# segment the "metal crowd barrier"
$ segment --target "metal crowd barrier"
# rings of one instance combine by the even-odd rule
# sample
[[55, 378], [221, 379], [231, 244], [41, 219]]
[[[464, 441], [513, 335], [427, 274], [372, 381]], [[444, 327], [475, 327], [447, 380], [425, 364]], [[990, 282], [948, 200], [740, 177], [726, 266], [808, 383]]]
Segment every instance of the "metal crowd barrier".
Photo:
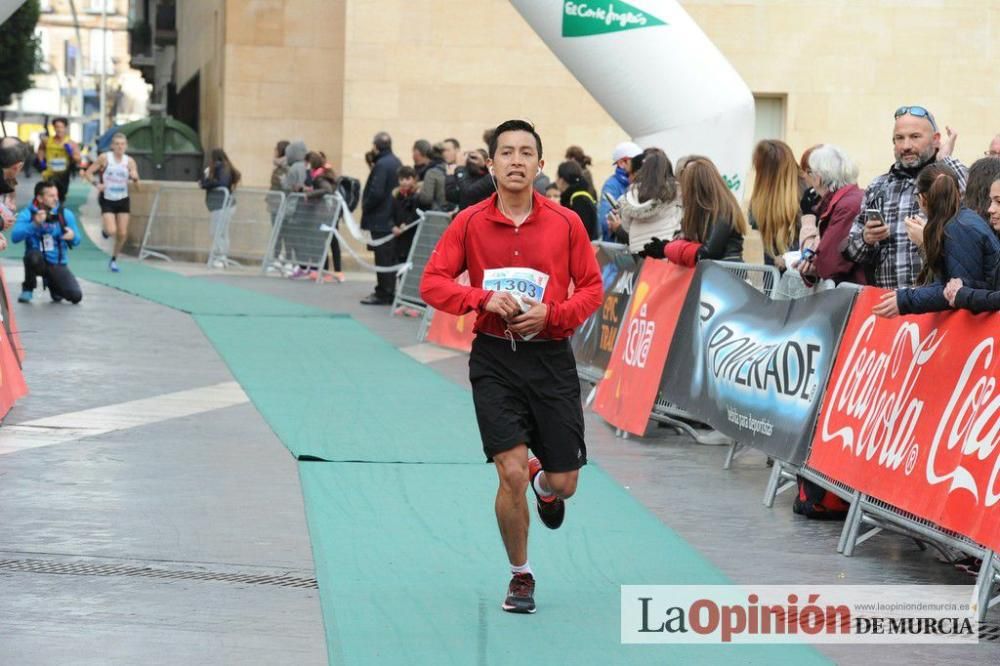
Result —
[[[163, 183], [155, 195], [137, 257], [141, 261], [152, 256], [169, 262], [174, 260], [203, 261], [213, 253], [215, 241], [221, 227], [226, 225], [230, 195], [228, 189], [220, 187], [207, 192], [193, 184], [169, 184]], [[207, 209], [210, 202], [215, 210]]]
[[715, 261], [714, 264], [729, 271], [766, 296], [771, 297], [780, 279], [780, 273], [776, 267], [760, 264], [749, 264], [740, 262], [724, 261]]
[[416, 228], [408, 259], [409, 267], [399, 278], [393, 303], [389, 314], [395, 313], [398, 308], [407, 307], [425, 311], [427, 307], [420, 295], [420, 284], [425, 267], [439, 240], [451, 221], [451, 215], [442, 212], [425, 212], [423, 222]]
[[[772, 507], [777, 495], [796, 487], [798, 476], [807, 477], [803, 467], [775, 459], [773, 465], [770, 479], [766, 488], [763, 503], [768, 508]], [[853, 490], [845, 486], [839, 488], [836, 482], [820, 475], [819, 479], [813, 482], [836, 494], [846, 501], [851, 501]], [[846, 282], [838, 284], [836, 288], [860, 290], [862, 285]], [[725, 469], [729, 468], [732, 458], [728, 458]], [[824, 396], [820, 396], [821, 401]]]
[[341, 214], [340, 196], [336, 195], [310, 198], [303, 192], [286, 195], [281, 206], [275, 215], [275, 221], [261, 263], [262, 273], [274, 268], [281, 269], [295, 266], [316, 272], [316, 283], [322, 283], [324, 276], [332, 239]]
[[[863, 493], [856, 492], [841, 535], [838, 551], [848, 557], [852, 556], [857, 546], [883, 531], [894, 532], [914, 539], [922, 550], [928, 544], [936, 548], [949, 561], [955, 560], [949, 548], [982, 561], [973, 592], [978, 620], [982, 621], [990, 608], [1000, 603], [1000, 594], [993, 595], [993, 587], [1000, 582], [1000, 563], [993, 551], [964, 536]], [[869, 530], [862, 534], [862, 526], [870, 526]]]
[[217, 226], [216, 233], [208, 261], [209, 265], [228, 267], [262, 263], [267, 255], [271, 236], [285, 206], [286, 195], [282, 191], [242, 188], [230, 195], [227, 202], [227, 210], [224, 223]]

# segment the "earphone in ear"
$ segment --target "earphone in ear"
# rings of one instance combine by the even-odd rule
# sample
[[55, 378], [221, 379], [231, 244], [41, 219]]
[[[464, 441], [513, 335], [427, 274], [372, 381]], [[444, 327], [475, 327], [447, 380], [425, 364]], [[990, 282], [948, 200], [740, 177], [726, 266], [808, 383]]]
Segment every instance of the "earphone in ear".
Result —
[[538, 166], [537, 170], [537, 174], [540, 175], [542, 174], [542, 167], [540, 166]]
[[493, 167], [489, 167], [489, 173], [491, 177], [495, 175]]

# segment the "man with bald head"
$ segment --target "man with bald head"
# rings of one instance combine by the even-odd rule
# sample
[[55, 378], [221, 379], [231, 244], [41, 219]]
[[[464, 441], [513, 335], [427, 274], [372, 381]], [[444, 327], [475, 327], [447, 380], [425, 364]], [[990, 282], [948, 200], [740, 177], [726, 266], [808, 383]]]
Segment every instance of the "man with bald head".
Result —
[[924, 106], [901, 106], [896, 110], [892, 139], [895, 161], [888, 172], [875, 178], [867, 189], [863, 207], [853, 225], [843, 252], [845, 258], [863, 266], [869, 285], [895, 290], [916, 285], [922, 266], [920, 250], [910, 239], [907, 232], [907, 220], [918, 223], [919, 204], [915, 192], [916, 177], [924, 167], [936, 161], [942, 161], [954, 171], [964, 192], [969, 170], [951, 155], [958, 135], [948, 127], [944, 140], [933, 115]]
[[989, 157], [1000, 157], [1000, 134], [997, 134], [992, 140], [988, 147], [987, 151], [984, 152], [984, 156]]
[[[387, 132], [380, 132], [373, 137], [374, 162], [365, 184], [362, 195], [362, 212], [361, 227], [369, 231], [373, 241], [391, 235], [394, 222], [392, 193], [398, 182], [398, 170], [403, 164], [392, 151], [392, 140]], [[394, 300], [396, 277], [394, 272], [381, 272], [376, 273], [376, 286], [373, 293], [361, 300], [362, 305], [390, 305]], [[374, 247], [375, 263], [377, 267], [388, 267], [395, 264], [395, 242], [388, 242]]]

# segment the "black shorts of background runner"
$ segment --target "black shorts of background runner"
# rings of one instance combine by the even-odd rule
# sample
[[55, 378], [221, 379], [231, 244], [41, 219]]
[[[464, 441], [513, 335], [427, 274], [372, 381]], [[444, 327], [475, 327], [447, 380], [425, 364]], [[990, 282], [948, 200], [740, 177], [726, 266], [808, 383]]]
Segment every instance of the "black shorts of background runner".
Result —
[[481, 334], [474, 339], [469, 362], [470, 378], [477, 418], [487, 462], [492, 462], [493, 456], [524, 442], [540, 460], [546, 472], [567, 472], [576, 470], [587, 463], [583, 414], [576, 365], [569, 340], [549, 341], [517, 341], [514, 351], [509, 340]]
[[99, 202], [101, 213], [103, 214], [107, 213], [116, 214], [130, 213], [130, 201], [129, 197], [115, 201], [110, 201], [104, 198], [103, 192], [99, 197]]
[[60, 203], [65, 203], [70, 183], [71, 174], [69, 170], [64, 171], [53, 174], [50, 179], [56, 186]]

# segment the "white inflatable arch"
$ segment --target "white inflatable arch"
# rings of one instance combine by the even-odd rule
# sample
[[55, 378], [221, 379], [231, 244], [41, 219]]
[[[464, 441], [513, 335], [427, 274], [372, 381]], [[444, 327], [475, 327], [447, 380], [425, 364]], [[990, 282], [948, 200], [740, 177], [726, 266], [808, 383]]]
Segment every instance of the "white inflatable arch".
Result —
[[539, 36], [605, 110], [642, 147], [662, 147], [674, 162], [684, 154], [703, 154], [712, 159], [740, 199], [751, 156], [754, 128], [754, 104], [751, 92], [737, 72], [676, 0], [509, 0]]
[[0, 0], [0, 24], [2, 24], [23, 4], [25, 0]]

